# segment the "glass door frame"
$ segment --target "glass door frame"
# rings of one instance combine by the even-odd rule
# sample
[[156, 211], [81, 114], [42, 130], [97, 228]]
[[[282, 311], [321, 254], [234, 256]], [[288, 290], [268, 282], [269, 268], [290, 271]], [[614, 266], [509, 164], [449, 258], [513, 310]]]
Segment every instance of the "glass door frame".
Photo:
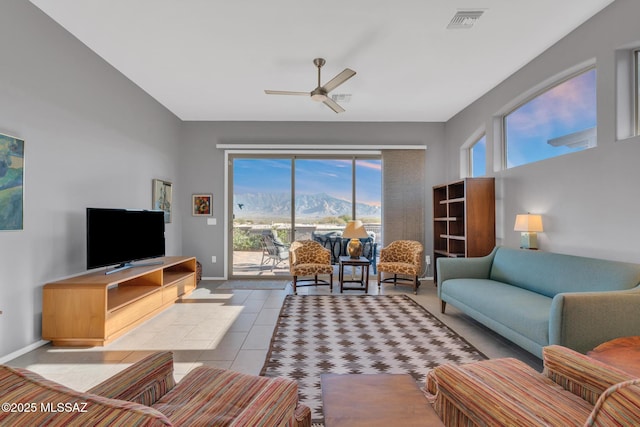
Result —
[[[233, 246], [234, 218], [234, 193], [233, 165], [235, 159], [291, 159], [291, 241], [295, 240], [296, 236], [296, 160], [301, 159], [308, 160], [351, 160], [351, 218], [356, 218], [357, 162], [363, 160], [374, 160], [382, 162], [382, 153], [378, 151], [328, 151], [319, 150], [311, 152], [306, 150], [297, 151], [283, 151], [275, 150], [263, 151], [243, 150], [235, 152], [225, 151], [225, 175], [226, 179], [225, 192], [225, 198], [227, 202], [227, 209], [225, 215], [226, 240], [225, 249], [226, 255], [224, 260], [228, 260], [226, 267], [226, 276], [232, 279], [245, 278], [249, 279], [270, 277], [290, 277], [288, 276], [272, 276], [242, 275], [234, 274], [234, 265], [233, 258], [234, 250]], [[382, 203], [382, 181], [380, 198]]]

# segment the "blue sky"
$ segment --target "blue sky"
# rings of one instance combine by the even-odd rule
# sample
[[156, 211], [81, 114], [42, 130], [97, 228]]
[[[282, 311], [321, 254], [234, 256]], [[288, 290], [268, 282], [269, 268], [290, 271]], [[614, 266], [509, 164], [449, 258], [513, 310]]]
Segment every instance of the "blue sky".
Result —
[[472, 152], [472, 176], [477, 177], [481, 177], [486, 175], [486, 135], [485, 135], [473, 145], [471, 152]]
[[[313, 194], [326, 193], [338, 198], [346, 200], [351, 200], [351, 160], [324, 159], [296, 159], [296, 193], [301, 194]], [[291, 159], [234, 159], [234, 194], [253, 193], [270, 193], [283, 192], [287, 193], [291, 191]], [[381, 197], [381, 160], [362, 159], [356, 161], [356, 182], [358, 202], [379, 205]]]
[[520, 107], [506, 117], [505, 122], [507, 149], [507, 167], [512, 167], [579, 150], [566, 147], [554, 147], [548, 144], [547, 140], [595, 127], [597, 122], [596, 113], [596, 70], [592, 69], [558, 85]]

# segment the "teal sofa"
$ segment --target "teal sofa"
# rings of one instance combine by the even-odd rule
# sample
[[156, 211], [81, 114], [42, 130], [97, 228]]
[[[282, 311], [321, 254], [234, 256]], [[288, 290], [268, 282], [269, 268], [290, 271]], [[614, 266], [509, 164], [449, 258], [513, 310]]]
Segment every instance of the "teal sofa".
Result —
[[583, 353], [604, 342], [620, 336], [640, 335], [640, 265], [627, 263], [546, 252], [497, 247], [487, 256], [475, 258], [437, 258], [437, 290], [443, 314], [448, 302], [474, 319], [535, 355], [541, 358], [543, 346], [561, 345]]

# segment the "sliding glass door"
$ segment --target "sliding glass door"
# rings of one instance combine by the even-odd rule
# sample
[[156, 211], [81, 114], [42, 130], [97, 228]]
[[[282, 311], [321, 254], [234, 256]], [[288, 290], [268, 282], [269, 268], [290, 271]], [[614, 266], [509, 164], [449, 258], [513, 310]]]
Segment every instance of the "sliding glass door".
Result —
[[293, 160], [289, 158], [234, 158], [232, 166], [232, 215], [233, 221], [232, 238], [232, 275], [263, 275], [288, 274], [288, 253], [287, 248], [292, 236], [292, 190], [291, 179], [293, 168]]
[[231, 276], [263, 276], [288, 275], [288, 245], [295, 240], [302, 240], [339, 233], [350, 219], [357, 218], [363, 221], [367, 230], [376, 233], [376, 242], [381, 242], [381, 158], [334, 157], [330, 158], [291, 156], [287, 158], [236, 156], [231, 159], [230, 193], [232, 198], [233, 236]]

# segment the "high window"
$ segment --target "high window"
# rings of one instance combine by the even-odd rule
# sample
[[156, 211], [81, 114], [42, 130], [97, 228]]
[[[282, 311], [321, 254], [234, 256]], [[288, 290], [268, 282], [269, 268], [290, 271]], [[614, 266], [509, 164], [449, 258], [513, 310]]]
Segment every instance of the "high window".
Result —
[[510, 168], [590, 148], [596, 145], [596, 69], [592, 68], [560, 83], [547, 90], [519, 107], [504, 117], [504, 132], [506, 151], [506, 167]]
[[486, 135], [484, 135], [477, 141], [476, 141], [470, 149], [470, 168], [472, 177], [481, 177], [486, 175]]

